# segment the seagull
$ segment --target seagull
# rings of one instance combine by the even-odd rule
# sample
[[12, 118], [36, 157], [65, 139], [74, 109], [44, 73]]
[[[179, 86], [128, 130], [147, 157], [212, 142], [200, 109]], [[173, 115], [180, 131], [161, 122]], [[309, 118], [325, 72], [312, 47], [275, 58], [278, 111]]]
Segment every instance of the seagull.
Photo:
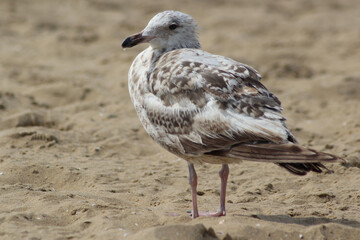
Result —
[[[194, 219], [200, 216], [226, 216], [225, 206], [226, 188], [230, 163], [238, 163], [243, 160], [273, 163], [297, 175], [304, 175], [311, 171], [321, 173], [323, 169], [327, 169], [321, 162], [332, 162], [343, 160], [337, 156], [302, 147], [298, 144], [296, 139], [287, 127], [279, 99], [260, 82], [261, 76], [254, 68], [226, 57], [212, 54], [202, 50], [198, 38], [196, 21], [189, 15], [178, 11], [169, 10], [156, 14], [141, 32], [127, 37], [122, 44], [122, 48], [130, 48], [142, 43], [146, 43], [150, 45], [135, 58], [129, 70], [128, 79], [130, 96], [138, 116], [148, 135], [157, 143], [165, 149], [188, 162], [189, 176], [189, 183], [191, 187], [193, 209], [191, 214]], [[217, 212], [199, 212], [197, 204], [197, 176], [194, 165], [199, 163], [222, 164], [219, 174], [221, 181], [220, 206]]]

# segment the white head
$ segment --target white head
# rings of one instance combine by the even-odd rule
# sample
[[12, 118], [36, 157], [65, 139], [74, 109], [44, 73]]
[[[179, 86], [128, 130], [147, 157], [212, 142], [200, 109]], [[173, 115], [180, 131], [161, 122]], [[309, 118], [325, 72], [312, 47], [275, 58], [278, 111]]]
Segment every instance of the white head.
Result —
[[197, 26], [194, 20], [191, 16], [181, 12], [177, 11], [166, 11], [159, 13], [153, 17], [143, 31], [139, 33], [126, 38], [122, 45], [123, 48], [132, 47], [136, 45], [141, 43], [148, 42], [153, 49], [159, 49], [167, 51], [182, 48], [200, 48], [200, 44], [197, 35]]

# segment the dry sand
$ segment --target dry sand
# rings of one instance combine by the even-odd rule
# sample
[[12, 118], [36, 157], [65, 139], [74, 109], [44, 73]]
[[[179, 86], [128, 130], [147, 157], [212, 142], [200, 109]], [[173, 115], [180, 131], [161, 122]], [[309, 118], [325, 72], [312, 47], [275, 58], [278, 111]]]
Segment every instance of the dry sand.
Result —
[[[159, 1], [155, 3], [138, 1], [92, 0], [0, 0], [0, 239], [278, 239], [360, 239], [360, 40], [360, 4], [359, 0], [299, 1], [204, 1]], [[186, 162], [164, 151], [149, 138], [138, 121], [127, 91], [127, 72], [133, 59], [146, 45], [121, 52], [121, 41], [126, 37], [141, 30], [155, 13], [168, 9], [181, 10], [194, 16], [200, 26], [200, 39], [205, 51], [228, 56], [256, 67], [264, 77], [263, 83], [281, 99], [290, 127], [302, 145], [336, 154], [347, 159], [349, 165], [327, 164], [334, 173], [310, 174], [304, 177], [294, 176], [272, 164], [245, 162], [231, 166], [227, 197], [228, 216], [219, 218], [199, 218], [193, 221], [185, 211], [192, 209]], [[214, 165], [197, 166], [199, 181], [199, 210], [217, 210], [220, 181], [217, 174], [220, 166]]]

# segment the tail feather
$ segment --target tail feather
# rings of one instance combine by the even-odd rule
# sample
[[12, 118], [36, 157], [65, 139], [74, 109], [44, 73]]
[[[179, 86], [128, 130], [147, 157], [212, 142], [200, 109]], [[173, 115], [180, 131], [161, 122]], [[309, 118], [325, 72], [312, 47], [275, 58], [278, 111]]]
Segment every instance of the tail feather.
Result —
[[290, 143], [282, 144], [240, 144], [232, 146], [230, 150], [226, 151], [217, 152], [217, 154], [233, 158], [252, 161], [272, 162], [294, 174], [299, 175], [305, 175], [311, 171], [321, 173], [322, 169], [329, 170], [320, 162], [330, 162], [341, 161], [346, 162], [343, 159], [334, 155], [302, 147], [298, 145]]
[[334, 155], [322, 152], [317, 151], [312, 149], [308, 149], [295, 144], [289, 143], [284, 144], [241, 144], [232, 146], [230, 150], [226, 152], [226, 156], [230, 157], [239, 158], [246, 160], [253, 161], [271, 162], [278, 163], [308, 163], [325, 162], [344, 161], [344, 160]]
[[284, 168], [290, 172], [296, 175], [305, 175], [309, 172], [311, 171], [319, 173], [323, 172], [322, 171], [322, 169], [329, 170], [321, 163], [277, 163], [277, 165]]

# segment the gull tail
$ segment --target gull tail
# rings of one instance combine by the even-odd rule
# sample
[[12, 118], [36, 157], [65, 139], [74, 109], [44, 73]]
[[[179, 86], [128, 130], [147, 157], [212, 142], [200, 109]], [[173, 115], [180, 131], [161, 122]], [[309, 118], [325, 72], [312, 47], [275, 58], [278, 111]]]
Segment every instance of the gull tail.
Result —
[[329, 170], [321, 163], [340, 161], [346, 162], [345, 160], [334, 155], [302, 147], [298, 145], [290, 143], [282, 144], [240, 144], [232, 146], [232, 148], [224, 154], [225, 156], [235, 158], [252, 161], [272, 162], [294, 174], [299, 175], [306, 175], [310, 170], [321, 174], [322, 169]]

